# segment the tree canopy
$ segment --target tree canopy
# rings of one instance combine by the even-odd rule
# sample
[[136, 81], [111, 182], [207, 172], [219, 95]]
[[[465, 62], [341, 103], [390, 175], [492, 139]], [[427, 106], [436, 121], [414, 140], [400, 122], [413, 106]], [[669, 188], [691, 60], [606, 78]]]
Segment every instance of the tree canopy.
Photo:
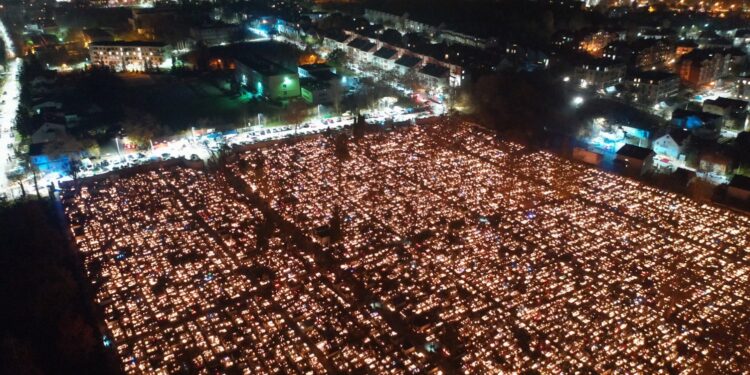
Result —
[[0, 361], [3, 372], [11, 374], [108, 374], [117, 372], [115, 365], [105, 359], [104, 350], [92, 317], [91, 307], [82, 291], [83, 277], [59, 225], [55, 222], [52, 205], [43, 201], [23, 201], [10, 206], [0, 207], [0, 236], [3, 250], [0, 254], [0, 299], [3, 307], [0, 316]]

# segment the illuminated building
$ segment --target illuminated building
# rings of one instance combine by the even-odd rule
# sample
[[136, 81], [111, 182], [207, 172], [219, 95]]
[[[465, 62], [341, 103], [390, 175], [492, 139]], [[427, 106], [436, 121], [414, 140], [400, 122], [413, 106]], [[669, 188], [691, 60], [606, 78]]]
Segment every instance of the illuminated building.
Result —
[[721, 51], [696, 49], [691, 52], [682, 56], [679, 66], [679, 73], [682, 80], [685, 84], [695, 87], [705, 86], [712, 83], [724, 73], [725, 60], [725, 56]]
[[577, 66], [574, 71], [573, 76], [582, 88], [591, 87], [601, 89], [620, 83], [625, 76], [626, 70], [625, 64], [619, 62], [606, 59], [595, 59]]
[[171, 64], [168, 45], [162, 42], [142, 41], [97, 41], [89, 44], [89, 52], [91, 64], [95, 66], [106, 67], [116, 71], [140, 72], [158, 70], [165, 67], [168, 68]]
[[653, 144], [653, 149], [656, 154], [661, 155], [665, 155], [673, 159], [678, 159], [682, 156], [682, 160], [684, 160], [685, 151], [690, 140], [691, 135], [690, 131], [683, 129], [672, 129], [663, 136], [656, 139]]
[[599, 31], [595, 33], [587, 35], [580, 43], [580, 49], [595, 57], [602, 57], [605, 47], [609, 44], [619, 39], [619, 35], [617, 33], [605, 31]]
[[634, 172], [637, 174], [643, 174], [649, 172], [653, 166], [653, 160], [655, 155], [654, 151], [650, 149], [629, 144], [625, 144], [616, 153], [616, 157], [615, 162], [622, 165], [627, 171]]
[[627, 86], [636, 101], [648, 104], [652, 104], [675, 96], [679, 93], [680, 81], [679, 76], [675, 74], [662, 71], [639, 71], [626, 79]]
[[236, 59], [235, 79], [243, 87], [259, 96], [267, 98], [274, 101], [284, 101], [301, 96], [300, 82], [298, 73], [287, 69], [278, 64], [269, 61], [257, 56], [243, 56]]
[[212, 46], [231, 42], [240, 33], [239, 26], [219, 23], [198, 26], [190, 28], [190, 35], [192, 39], [198, 42], [202, 42], [208, 46]]

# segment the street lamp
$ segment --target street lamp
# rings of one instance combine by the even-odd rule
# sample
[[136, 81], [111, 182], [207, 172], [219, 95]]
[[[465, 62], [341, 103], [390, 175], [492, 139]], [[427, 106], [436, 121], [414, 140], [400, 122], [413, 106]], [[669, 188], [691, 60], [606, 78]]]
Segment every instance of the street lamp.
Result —
[[118, 155], [121, 161], [123, 159], [122, 155], [119, 142], [119, 137], [115, 137], [116, 146]]

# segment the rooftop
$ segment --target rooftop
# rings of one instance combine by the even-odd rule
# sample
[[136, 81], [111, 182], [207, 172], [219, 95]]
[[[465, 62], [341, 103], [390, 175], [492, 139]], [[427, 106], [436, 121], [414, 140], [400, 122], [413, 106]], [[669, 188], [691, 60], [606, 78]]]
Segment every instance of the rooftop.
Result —
[[383, 47], [379, 49], [374, 53], [374, 56], [385, 59], [389, 59], [396, 55], [398, 52], [394, 49], [386, 47]]
[[748, 105], [748, 101], [742, 100], [723, 97], [719, 97], [715, 99], [708, 99], [704, 101], [704, 105], [708, 104], [710, 105], [714, 105], [719, 107], [726, 108], [734, 107], [742, 109], [746, 109]]
[[428, 75], [434, 77], [439, 78], [443, 78], [449, 73], [449, 69], [443, 66], [430, 63], [427, 63], [420, 71], [420, 73]]
[[285, 74], [292, 74], [297, 75], [297, 72], [292, 72], [291, 70], [287, 69], [281, 65], [265, 59], [261, 57], [248, 54], [235, 57], [236, 61], [265, 76], [271, 76]]
[[629, 144], [626, 144], [620, 148], [617, 152], [618, 155], [620, 155], [640, 160], [644, 160], [654, 153], [651, 149], [637, 146]]
[[690, 138], [691, 134], [691, 132], [687, 130], [683, 129], [674, 129], [669, 132], [669, 136], [678, 144], [680, 145]]
[[168, 45], [163, 42], [157, 41], [95, 41], [90, 44], [90, 46], [109, 47], [164, 47]]
[[639, 78], [643, 81], [656, 81], [656, 82], [664, 80], [673, 79], [679, 79], [679, 75], [665, 71], [651, 70], [647, 70], [645, 71], [637, 71], [632, 74], [632, 78]]
[[351, 41], [348, 45], [349, 46], [363, 51], [368, 52], [373, 49], [376, 45], [375, 43], [369, 41], [369, 40], [362, 38], [358, 38], [356, 39]]
[[411, 55], [404, 55], [395, 61], [396, 64], [399, 65], [409, 68], [412, 68], [418, 65], [422, 60], [419, 58], [415, 56]]

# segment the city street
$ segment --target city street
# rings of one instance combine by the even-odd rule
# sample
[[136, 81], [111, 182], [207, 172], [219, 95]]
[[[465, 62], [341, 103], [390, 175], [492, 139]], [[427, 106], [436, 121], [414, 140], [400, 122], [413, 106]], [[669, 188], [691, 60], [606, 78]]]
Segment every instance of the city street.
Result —
[[[196, 159], [207, 160], [215, 152], [225, 145], [230, 146], [246, 145], [255, 143], [279, 140], [296, 136], [301, 136], [322, 133], [329, 130], [340, 130], [347, 126], [353, 125], [355, 119], [349, 115], [329, 118], [315, 118], [298, 126], [288, 125], [271, 127], [255, 126], [225, 133], [208, 133], [196, 136], [188, 136], [174, 140], [154, 143], [153, 148], [146, 150], [138, 150], [124, 147], [123, 140], [117, 140], [119, 150], [105, 153], [95, 161], [87, 161], [83, 163], [79, 176], [88, 177], [109, 172], [115, 170], [148, 163], [154, 161], [175, 158]], [[406, 122], [418, 119], [440, 115], [440, 113], [427, 112], [413, 113], [406, 109], [395, 107], [391, 107], [365, 113], [366, 121], [371, 124], [381, 124], [387, 121]], [[56, 173], [51, 173], [39, 176], [38, 183], [41, 193], [44, 194], [49, 184], [70, 180], [72, 176]], [[34, 190], [32, 181], [26, 181], [26, 192]], [[206, 133], [201, 130], [197, 133]]]
[[10, 182], [5, 174], [14, 167], [15, 159], [14, 147], [15, 141], [13, 127], [19, 102], [20, 89], [19, 78], [20, 72], [22, 68], [21, 60], [15, 56], [13, 43], [4, 24], [0, 20], [0, 36], [5, 46], [5, 52], [8, 62], [6, 66], [7, 70], [1, 79], [2, 81], [2, 92], [0, 95], [0, 196], [5, 195], [11, 191]]

